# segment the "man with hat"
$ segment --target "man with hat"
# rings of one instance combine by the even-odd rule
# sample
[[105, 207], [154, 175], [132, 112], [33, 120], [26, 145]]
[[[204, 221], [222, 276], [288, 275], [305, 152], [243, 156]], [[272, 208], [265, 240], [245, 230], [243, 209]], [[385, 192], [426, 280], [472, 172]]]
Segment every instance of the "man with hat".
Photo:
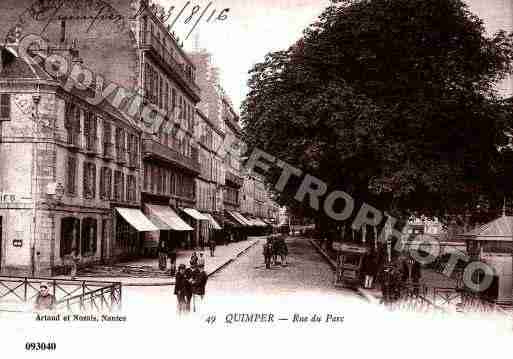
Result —
[[179, 314], [187, 312], [187, 298], [189, 289], [189, 284], [188, 279], [186, 275], [186, 267], [184, 264], [180, 264], [178, 268], [177, 274], [176, 272], [174, 293], [177, 297], [177, 302], [178, 306], [177, 309]]
[[41, 282], [40, 286], [40, 290], [35, 302], [35, 310], [45, 311], [54, 309], [56, 300], [55, 299], [54, 295], [50, 294], [49, 291], [48, 284], [45, 282]]
[[198, 311], [203, 301], [205, 293], [205, 289], [208, 278], [208, 276], [204, 269], [204, 265], [200, 264], [193, 270], [191, 275], [192, 281], [191, 280], [192, 288], [192, 292], [193, 310], [194, 312]]

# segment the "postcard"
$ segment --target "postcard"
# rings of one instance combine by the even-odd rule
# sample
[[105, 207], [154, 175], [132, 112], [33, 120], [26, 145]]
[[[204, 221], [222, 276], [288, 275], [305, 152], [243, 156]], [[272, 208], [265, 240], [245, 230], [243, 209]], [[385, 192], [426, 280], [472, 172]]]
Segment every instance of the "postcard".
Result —
[[478, 358], [508, 354], [513, 328], [513, 0], [1, 0], [0, 5], [0, 353], [7, 358], [47, 356], [54, 358], [111, 357], [314, 357], [325, 356], [419, 358], [436, 356]]

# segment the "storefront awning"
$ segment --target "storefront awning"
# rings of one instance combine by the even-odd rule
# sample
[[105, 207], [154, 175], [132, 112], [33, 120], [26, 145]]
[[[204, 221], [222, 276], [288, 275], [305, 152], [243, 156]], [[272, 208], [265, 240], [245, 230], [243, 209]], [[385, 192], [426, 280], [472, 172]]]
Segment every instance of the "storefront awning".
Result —
[[133, 227], [138, 231], [141, 232], [157, 231], [159, 230], [139, 209], [129, 208], [115, 207], [116, 211]]
[[183, 211], [190, 216], [196, 220], [204, 220], [209, 221], [209, 218], [205, 215], [201, 213], [195, 209], [191, 208], [182, 208]]
[[159, 230], [189, 231], [194, 230], [184, 221], [168, 206], [145, 204], [145, 205], [149, 213], [149, 216], [152, 222], [157, 226]]
[[213, 228], [217, 230], [221, 230], [222, 228], [214, 218], [209, 214], [205, 214], [209, 219], [209, 221]]
[[258, 218], [257, 218], [253, 220], [256, 224], [257, 226], [266, 227], [268, 226], [265, 222]]
[[254, 225], [249, 221], [239, 213], [235, 211], [227, 211], [231, 216], [234, 219], [240, 224], [243, 226], [250, 226]]

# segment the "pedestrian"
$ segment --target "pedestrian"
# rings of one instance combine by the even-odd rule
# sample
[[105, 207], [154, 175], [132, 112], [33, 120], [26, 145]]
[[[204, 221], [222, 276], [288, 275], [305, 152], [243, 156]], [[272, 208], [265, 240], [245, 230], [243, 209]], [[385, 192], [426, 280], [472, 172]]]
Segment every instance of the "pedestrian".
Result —
[[205, 259], [204, 254], [205, 253], [201, 252], [200, 251], [199, 256], [197, 263], [197, 267], [205, 267]]
[[174, 294], [176, 295], [177, 301], [177, 311], [178, 315], [183, 315], [181, 314], [187, 313], [187, 291], [188, 281], [186, 277], [186, 268], [184, 264], [180, 264], [178, 268], [178, 272], [176, 274]]
[[200, 264], [194, 270], [192, 274], [192, 294], [193, 312], [197, 312], [203, 304], [206, 284], [208, 279], [208, 275], [205, 271], [204, 266]]
[[213, 236], [212, 236], [209, 241], [210, 256], [213, 257], [214, 257], [214, 255], [216, 247], [216, 242]]
[[200, 236], [200, 241], [199, 239], [200, 243], [199, 242], [200, 246], [200, 247], [202, 251], [204, 250], [205, 242], [203, 233], [201, 233]]
[[376, 271], [376, 258], [375, 254], [372, 251], [366, 255], [364, 261], [363, 272], [365, 276], [364, 283], [364, 288], [369, 289], [373, 287], [374, 278]]
[[185, 274], [186, 282], [185, 289], [186, 311], [190, 313], [191, 307], [192, 291], [192, 287], [194, 282], [193, 275], [193, 267], [189, 267], [185, 269]]
[[282, 266], [286, 266], [287, 264], [288, 247], [286, 243], [285, 237], [283, 234], [282, 237], [280, 239], [280, 256], [281, 258]]
[[167, 260], [168, 250], [165, 241], [161, 240], [159, 244], [158, 249], [158, 261], [159, 269], [163, 271], [165, 271], [167, 267]]
[[270, 269], [271, 267], [272, 247], [271, 242], [271, 238], [269, 237], [267, 241], [264, 245], [263, 248], [263, 252], [266, 268], [266, 269]]
[[195, 268], [198, 263], [198, 257], [196, 252], [194, 250], [191, 256], [189, 261], [191, 268]]
[[279, 237], [274, 237], [271, 242], [272, 254], [272, 261], [273, 265], [277, 265], [278, 263], [278, 257], [280, 249], [280, 244], [278, 238]]
[[75, 279], [77, 274], [78, 264], [80, 261], [80, 255], [77, 248], [73, 248], [72, 251], [70, 258], [71, 270], [70, 276], [73, 281]]
[[45, 311], [54, 310], [55, 308], [56, 299], [55, 299], [54, 295], [50, 294], [48, 284], [45, 282], [41, 282], [40, 285], [40, 289], [35, 301], [35, 304], [34, 309], [38, 311]]
[[168, 246], [168, 256], [170, 260], [170, 275], [173, 276], [176, 274], [176, 264], [177, 252], [175, 247], [173, 246]]

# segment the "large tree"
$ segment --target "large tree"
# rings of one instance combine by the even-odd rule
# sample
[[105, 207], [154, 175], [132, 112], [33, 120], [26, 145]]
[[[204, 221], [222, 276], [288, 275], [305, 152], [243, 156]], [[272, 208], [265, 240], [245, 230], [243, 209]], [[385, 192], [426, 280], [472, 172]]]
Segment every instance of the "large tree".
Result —
[[[368, 203], [399, 216], [417, 213], [440, 216], [474, 210], [480, 202], [493, 207], [502, 202], [504, 194], [511, 195], [513, 180], [503, 177], [511, 174], [512, 161], [498, 149], [508, 144], [506, 132], [511, 126], [511, 104], [501, 98], [496, 89], [496, 83], [510, 74], [513, 51], [512, 37], [502, 31], [487, 37], [482, 21], [470, 12], [461, 0], [365, 0], [361, 1], [336, 1], [311, 25], [304, 32], [303, 37], [287, 50], [270, 53], [250, 71], [249, 93], [243, 105], [242, 116], [246, 141], [250, 149], [257, 147], [325, 181], [331, 189], [343, 189], [359, 201]], [[279, 202], [321, 217], [321, 212], [311, 212], [306, 204], [299, 204], [293, 199], [299, 179], [290, 184], [279, 196]], [[276, 182], [279, 171], [271, 170], [266, 174], [270, 182]]]

